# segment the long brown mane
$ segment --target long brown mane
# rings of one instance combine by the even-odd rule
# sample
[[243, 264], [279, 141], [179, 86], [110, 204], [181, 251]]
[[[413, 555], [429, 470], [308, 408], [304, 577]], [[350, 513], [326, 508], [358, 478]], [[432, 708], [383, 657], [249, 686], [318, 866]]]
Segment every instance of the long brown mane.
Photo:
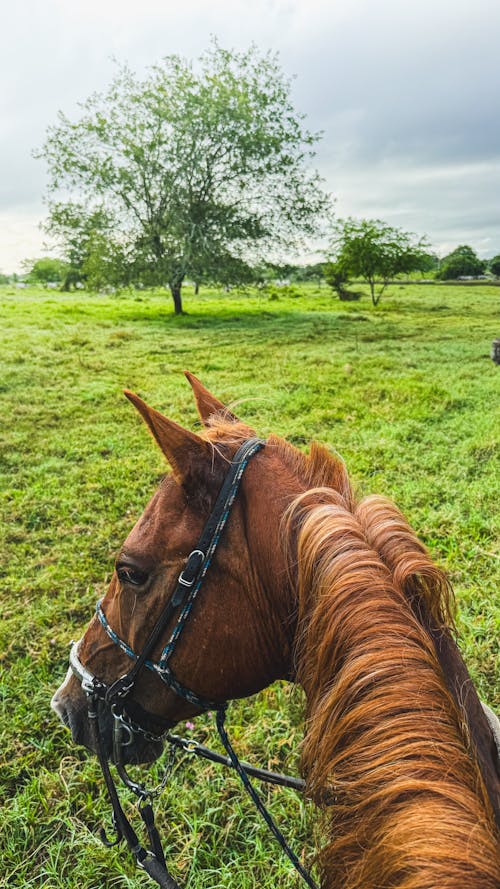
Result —
[[[377, 495], [356, 501], [343, 461], [314, 444], [308, 457], [273, 435], [267, 443], [300, 481], [303, 493], [294, 500], [285, 515], [289, 556], [294, 555], [290, 570], [297, 592], [299, 615], [296, 649], [297, 678], [306, 691], [308, 712], [307, 729], [302, 752], [302, 766], [311, 796], [325, 809], [327, 841], [319, 855], [323, 889], [378, 889], [379, 885], [410, 889], [494, 889], [500, 888], [500, 838], [465, 720], [448, 688], [428, 627], [450, 634], [454, 627], [454, 597], [446, 576], [437, 568], [402, 514], [390, 501]], [[241, 441], [250, 431], [243, 424], [228, 422], [214, 416], [206, 437], [214, 444]]]
[[[329, 801], [326, 811], [328, 840], [319, 857], [324, 886], [363, 889], [395, 885], [399, 889], [498, 888], [500, 884], [500, 847], [491, 807], [463, 720], [447, 687], [434, 647], [417, 614], [424, 608], [436, 625], [451, 628], [453, 600], [449, 585], [399, 511], [382, 497], [370, 497], [356, 504], [345, 477], [341, 489], [321, 486], [301, 494], [288, 510], [288, 529], [295, 542], [299, 622], [297, 649], [298, 675], [308, 699], [308, 725], [301, 758], [310, 793], [320, 804]], [[343, 474], [338, 464], [335, 471], [339, 479]]]

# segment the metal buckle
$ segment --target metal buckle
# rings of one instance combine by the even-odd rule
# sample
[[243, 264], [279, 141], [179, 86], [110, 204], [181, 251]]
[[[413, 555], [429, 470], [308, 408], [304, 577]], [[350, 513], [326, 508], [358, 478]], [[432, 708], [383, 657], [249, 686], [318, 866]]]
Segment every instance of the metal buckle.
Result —
[[99, 680], [79, 661], [78, 651], [81, 640], [77, 642], [71, 641], [70, 656], [69, 660], [71, 669], [73, 673], [79, 681], [83, 692], [88, 696], [98, 696], [97, 687]]
[[190, 581], [186, 581], [183, 577], [183, 573], [181, 573], [178, 579], [178, 582], [184, 586], [188, 588], [192, 587], [194, 583], [194, 578]]
[[136, 857], [136, 862], [138, 867], [143, 870], [147, 871], [144, 862], [149, 861], [147, 862], [158, 861], [157, 856], [151, 851], [147, 849], [147, 853], [142, 860]]
[[[205, 560], [206, 556], [204, 552], [198, 549], [195, 549], [189, 554], [187, 562], [186, 567], [180, 574], [178, 579], [178, 583], [188, 588], [192, 587]], [[184, 577], [184, 572], [186, 569], [192, 556], [199, 555], [201, 556], [201, 561], [197, 571], [195, 575], [191, 581], [186, 580]]]
[[135, 684], [135, 680], [126, 682], [129, 676], [129, 672], [121, 676], [110, 685], [107, 688], [105, 694], [105, 700], [108, 704], [112, 703], [114, 699], [120, 700], [126, 697]]
[[92, 682], [84, 679], [81, 683], [81, 687], [84, 693], [88, 695], [95, 695], [95, 687], [93, 681]]

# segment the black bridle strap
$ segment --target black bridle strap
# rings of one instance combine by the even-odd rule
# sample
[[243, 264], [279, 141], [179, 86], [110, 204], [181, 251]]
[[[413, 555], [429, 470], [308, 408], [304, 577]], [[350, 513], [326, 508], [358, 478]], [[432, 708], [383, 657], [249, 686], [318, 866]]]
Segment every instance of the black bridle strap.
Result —
[[[196, 741], [173, 734], [169, 734], [164, 738], [168, 744], [172, 745], [190, 755], [194, 755], [207, 760], [231, 768], [235, 768], [229, 756], [224, 756]], [[241, 766], [248, 775], [266, 783], [292, 789], [300, 793], [305, 791], [306, 783], [303, 779], [254, 766], [244, 761], [240, 761]]]
[[103, 749], [101, 734], [98, 727], [97, 698], [90, 693], [87, 693], [89, 722], [96, 753], [106, 785], [113, 812], [113, 821], [116, 832], [116, 841], [110, 842], [107, 838], [103, 828], [100, 836], [106, 846], [112, 846], [124, 839], [135, 858], [138, 865], [148, 873], [161, 889], [181, 889], [166, 867], [164, 855], [154, 822], [154, 818], [151, 806], [144, 806], [139, 809], [153, 847], [153, 853], [143, 847], [122, 808], [105, 753]]
[[216, 722], [220, 738], [233, 767], [238, 774], [245, 789], [273, 835], [289, 859], [296, 870], [311, 889], [319, 889], [309, 872], [303, 866], [289, 845], [252, 784], [246, 771], [239, 759], [229, 739], [225, 726], [225, 708], [217, 711]]

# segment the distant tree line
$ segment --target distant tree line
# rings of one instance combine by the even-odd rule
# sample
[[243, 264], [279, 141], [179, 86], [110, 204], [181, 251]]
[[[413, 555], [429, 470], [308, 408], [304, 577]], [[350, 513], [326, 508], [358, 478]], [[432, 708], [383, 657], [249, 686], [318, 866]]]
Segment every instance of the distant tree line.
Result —
[[[326, 282], [341, 300], [351, 300], [360, 298], [360, 291], [350, 289], [360, 280], [364, 280], [375, 292], [375, 305], [391, 280], [415, 273], [437, 280], [454, 280], [483, 277], [500, 278], [500, 254], [488, 260], [480, 260], [470, 247], [462, 245], [440, 261], [435, 253], [424, 250], [415, 254], [407, 252], [407, 238], [412, 236], [400, 232], [404, 237], [401, 243], [402, 252], [398, 257], [394, 253], [394, 241], [389, 256], [376, 252], [374, 248], [369, 251], [358, 242], [349, 244], [353, 262], [349, 265], [347, 253], [335, 260], [330, 257], [327, 261], [305, 264], [281, 263], [263, 263], [250, 269], [247, 283], [258, 286], [271, 282], [281, 284], [310, 282], [317, 283]], [[89, 283], [85, 265], [72, 264], [53, 257], [45, 257], [35, 260], [28, 260], [24, 263], [25, 273], [21, 276], [0, 274], [0, 284], [6, 284], [20, 280], [30, 283], [56, 287], [65, 290], [78, 286], [82, 287]], [[121, 278], [106, 277], [105, 287], [122, 287]], [[358, 220], [357, 225], [361, 229], [368, 227], [372, 229], [376, 220]], [[386, 228], [384, 223], [380, 223], [382, 230]], [[192, 283], [199, 287], [200, 281]]]

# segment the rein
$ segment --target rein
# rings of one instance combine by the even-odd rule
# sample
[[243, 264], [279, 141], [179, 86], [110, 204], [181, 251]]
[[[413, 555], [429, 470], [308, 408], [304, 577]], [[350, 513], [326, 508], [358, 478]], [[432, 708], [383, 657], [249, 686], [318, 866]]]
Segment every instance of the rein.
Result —
[[[177, 748], [226, 765], [234, 769], [268, 827], [297, 871], [311, 889], [317, 889], [316, 884], [290, 847], [261, 800], [250, 779], [250, 775], [271, 783], [303, 790], [304, 781], [253, 767], [240, 761], [229, 739], [225, 726], [227, 703], [211, 701], [179, 683], [169, 665], [170, 660], [216, 551], [238, 491], [244, 471], [249, 461], [265, 444], [261, 439], [252, 438], [242, 444], [234, 456], [213, 508], [199, 539], [178, 579], [172, 594], [140, 653], [136, 654], [128, 644], [118, 636], [108, 623], [100, 601], [96, 607], [97, 617], [110, 639], [135, 662], [130, 670], [109, 686], [90, 672], [80, 661], [78, 654], [79, 643], [71, 643], [70, 666], [86, 695], [93, 743], [106, 785], [113, 812], [113, 822], [116, 838], [111, 842], [102, 827], [99, 835], [106, 846], [113, 846], [125, 840], [137, 862], [162, 889], [180, 889], [167, 867], [151, 804], [152, 800], [163, 788], [168, 776], [168, 768], [158, 788], [151, 790], [130, 778], [123, 763], [123, 749], [132, 743], [135, 733], [153, 741], [167, 740], [171, 747], [170, 768]], [[228, 757], [221, 756], [205, 747], [174, 735], [150, 733], [132, 719], [127, 710], [127, 700], [143, 667], [153, 671], [176, 694], [203, 711], [216, 710], [216, 725]], [[120, 779], [138, 798], [138, 810], [147, 831], [150, 849], [146, 849], [140, 842], [121, 805], [104, 746], [103, 736], [99, 723], [99, 711], [103, 708], [111, 712], [113, 719], [113, 759]], [[151, 659], [153, 651], [178, 608], [178, 618], [157, 662]], [[133, 702], [135, 710], [148, 717], [141, 707]]]

